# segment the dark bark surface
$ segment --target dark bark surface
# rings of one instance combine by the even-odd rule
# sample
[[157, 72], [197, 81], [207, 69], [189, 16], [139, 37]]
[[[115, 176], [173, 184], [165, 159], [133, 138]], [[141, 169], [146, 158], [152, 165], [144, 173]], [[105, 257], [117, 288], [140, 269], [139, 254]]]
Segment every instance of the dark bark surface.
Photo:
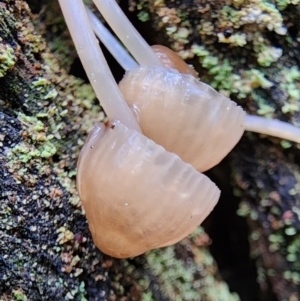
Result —
[[299, 203], [300, 199], [299, 194], [299, 156], [295, 150], [291, 149], [284, 151], [279, 146], [269, 142], [259, 140], [255, 137], [250, 137], [238, 146], [236, 151], [232, 156], [233, 178], [240, 191], [242, 198], [239, 211], [240, 215], [246, 216], [251, 230], [250, 241], [252, 255], [257, 261], [257, 266], [259, 270], [259, 281], [263, 290], [267, 289], [268, 282], [279, 300], [299, 300], [299, 293], [298, 276], [300, 271], [299, 258]]
[[[65, 71], [85, 78], [65, 27], [56, 1], [28, 1], [36, 16], [32, 16], [24, 1], [1, 0], [0, 5], [0, 237], [0, 300], [118, 300], [234, 300], [239, 300], [220, 279], [215, 263], [206, 247], [211, 241], [201, 229], [189, 239], [173, 247], [155, 251], [138, 258], [124, 261], [114, 260], [103, 255], [93, 245], [75, 186], [76, 162], [80, 148], [94, 121], [101, 121], [104, 117], [89, 85]], [[139, 8], [128, 15], [152, 22], [143, 23], [134, 18], [135, 23], [152, 43], [165, 42], [194, 64], [202, 79], [223, 93], [229, 95], [251, 113], [284, 120], [299, 126], [300, 71], [299, 62], [300, 36], [299, 1], [287, 6], [288, 1], [180, 1], [146, 1], [130, 2], [131, 10]], [[206, 228], [215, 238], [211, 249], [219, 261], [223, 277], [239, 290], [242, 300], [299, 300], [300, 268], [300, 229], [299, 149], [297, 145], [271, 138], [247, 133], [223, 164], [210, 173], [224, 192], [216, 212], [206, 221]], [[241, 288], [251, 270], [251, 264], [242, 264], [251, 258], [238, 255], [249, 247], [245, 245], [246, 226], [236, 217], [230, 218], [239, 204], [238, 214], [247, 220], [251, 255], [256, 264], [260, 295]], [[282, 55], [276, 58], [276, 49], [282, 49]], [[255, 14], [262, 16], [258, 21], [251, 19]], [[251, 277], [251, 290], [256, 288]], [[127, 2], [121, 2], [122, 6], [127, 9]], [[49, 47], [59, 60], [50, 52]]]
[[60, 69], [55, 59], [48, 51], [42, 38], [35, 33], [27, 4], [21, 1], [0, 1], [1, 59], [0, 97], [1, 101], [0, 118], [0, 166], [0, 189], [1, 193], [0, 206], [0, 231], [1, 235], [0, 250], [0, 300], [60, 300], [73, 298], [83, 300], [89, 296], [89, 300], [106, 300], [110, 293], [108, 281], [104, 280], [107, 269], [103, 267], [104, 261], [101, 254], [93, 245], [74, 184], [74, 170], [79, 148], [80, 138], [86, 131], [80, 127], [86, 106], [93, 107], [93, 102], [88, 98], [91, 91], [84, 83], [73, 78]]
[[[155, 1], [143, 0], [139, 1], [131, 0], [131, 8], [145, 24], [149, 24], [160, 33], [151, 39], [153, 43], [163, 43], [171, 47], [195, 66], [201, 79], [236, 101], [246, 109], [248, 113], [284, 120], [299, 127], [300, 73], [299, 51], [300, 47], [300, 8], [299, 1], [204, 1], [171, 1], [167, 0]], [[221, 186], [227, 187], [231, 177], [231, 189], [236, 197], [221, 198], [221, 203], [234, 201], [237, 197], [241, 202], [238, 211], [239, 215], [245, 217], [249, 228], [249, 242], [251, 250], [251, 257], [255, 260], [257, 268], [257, 278], [260, 285], [263, 299], [280, 300], [299, 300], [300, 269], [299, 252], [300, 199], [299, 174], [299, 146], [272, 138], [247, 133], [227, 159], [225, 163], [211, 172], [217, 176], [222, 175], [220, 182]], [[218, 240], [228, 244], [232, 236], [238, 236], [235, 232], [241, 231], [238, 221], [234, 230], [234, 222], [223, 217], [229, 211], [220, 212], [219, 215], [215, 214], [210, 222], [219, 225], [211, 227], [226, 231], [225, 221], [232, 224], [232, 232], [225, 238], [220, 234], [216, 234], [214, 243], [218, 244]], [[222, 266], [225, 259], [219, 253], [219, 261]], [[231, 246], [238, 249], [239, 241]], [[219, 209], [233, 206], [220, 205]], [[273, 291], [273, 296], [263, 293]], [[229, 263], [226, 268], [230, 269]]]
[[[48, 2], [46, 7], [42, 2], [35, 1], [29, 2], [35, 12], [40, 12], [40, 16], [32, 16], [26, 2], [16, 0], [1, 0], [0, 5], [0, 191], [0, 301], [13, 300], [81, 300], [179, 300], [178, 295], [183, 300], [214, 300], [215, 294], [223, 293], [224, 300], [238, 300], [237, 296], [230, 293], [225, 283], [220, 280], [215, 262], [206, 248], [210, 240], [201, 229], [191, 238], [174, 247], [156, 251], [146, 256], [126, 261], [112, 259], [104, 255], [93, 245], [79, 197], [75, 188], [76, 164], [79, 151], [88, 132], [95, 121], [101, 121], [104, 117], [90, 86], [80, 79], [68, 74], [61, 66], [72, 71], [75, 55], [56, 1]], [[60, 64], [49, 50], [48, 44], [60, 60]], [[163, 279], [158, 271], [163, 271]]]

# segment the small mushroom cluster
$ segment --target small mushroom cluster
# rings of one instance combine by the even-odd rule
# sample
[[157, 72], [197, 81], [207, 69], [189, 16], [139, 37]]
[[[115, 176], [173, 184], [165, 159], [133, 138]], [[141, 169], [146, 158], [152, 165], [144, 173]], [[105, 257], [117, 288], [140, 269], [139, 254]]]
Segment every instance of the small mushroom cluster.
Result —
[[[214, 207], [218, 200], [220, 192], [216, 185], [200, 172], [208, 169], [220, 162], [235, 145], [243, 134], [245, 127], [262, 133], [268, 120], [262, 120], [265, 124], [261, 126], [254, 115], [249, 119], [243, 110], [230, 100], [195, 78], [195, 72], [189, 67], [173, 52], [160, 46], [152, 48], [144, 41], [127, 19], [114, 0], [93, 0], [96, 6], [116, 34], [131, 53], [137, 63], [128, 55], [122, 55], [122, 47], [108, 34], [102, 31], [100, 23], [92, 13], [86, 10], [82, 0], [59, 0], [67, 24], [79, 56], [97, 96], [109, 119], [109, 125], [97, 124], [91, 132], [81, 152], [78, 162], [77, 187], [85, 210], [94, 242], [104, 253], [120, 258], [136, 256], [149, 250], [174, 244], [189, 234], [204, 220]], [[109, 44], [108, 48], [123, 62], [127, 72], [118, 87], [105, 60], [94, 34], [93, 29], [101, 39]], [[293, 129], [295, 135], [300, 143], [299, 129], [285, 123]]]

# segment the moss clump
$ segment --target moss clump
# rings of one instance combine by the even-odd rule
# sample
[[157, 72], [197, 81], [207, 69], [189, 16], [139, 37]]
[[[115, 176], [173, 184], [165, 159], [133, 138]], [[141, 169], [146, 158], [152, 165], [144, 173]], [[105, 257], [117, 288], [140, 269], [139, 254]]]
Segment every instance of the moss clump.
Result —
[[29, 162], [32, 158], [50, 158], [55, 154], [57, 150], [55, 146], [51, 142], [54, 136], [52, 135], [47, 135], [47, 126], [35, 117], [29, 116], [19, 113], [18, 118], [26, 127], [26, 133], [25, 131], [24, 136], [26, 135], [28, 142], [23, 141], [14, 146], [8, 153], [8, 156], [12, 163], [16, 157], [22, 162], [25, 163]]
[[12, 292], [14, 300], [19, 301], [26, 301], [28, 300], [26, 296], [22, 290], [20, 289], [16, 290], [12, 290], [14, 291]]
[[[201, 295], [201, 300], [214, 301], [212, 300], [232, 301], [236, 301], [240, 300], [237, 294], [229, 292], [228, 286], [222, 281], [217, 280], [215, 272], [216, 268], [214, 260], [205, 246], [210, 241], [201, 227], [189, 236], [190, 240], [186, 239], [175, 246], [168, 247], [163, 249], [154, 250], [146, 255], [146, 259], [154, 275], [158, 277], [159, 281], [163, 286], [167, 297], [175, 301], [185, 301], [183, 300], [195, 301], [199, 300], [199, 295]], [[142, 296], [144, 301], [151, 300], [152, 296], [148, 292]]]
[[[239, 99], [246, 99], [242, 103], [247, 103], [247, 107], [251, 110], [270, 117], [276, 117], [276, 111], [267, 97], [280, 86], [280, 103], [285, 95], [293, 95], [297, 99], [300, 80], [296, 78], [293, 85], [282, 85], [290, 73], [298, 73], [299, 69], [294, 58], [289, 55], [299, 46], [299, 40], [290, 36], [287, 28], [293, 23], [297, 29], [297, 10], [299, 6], [299, 1], [277, 1], [273, 3], [264, 0], [236, 1], [221, 1], [215, 2], [203, 1], [197, 6], [181, 1], [176, 3], [166, 0], [156, 1], [154, 6], [151, 1], [145, 0], [138, 1], [130, 0], [130, 9], [149, 14], [151, 21], [155, 28], [164, 32], [169, 45], [183, 57], [193, 63], [198, 72], [201, 79], [211, 85], [225, 95]], [[298, 111], [298, 106], [289, 96], [283, 105], [283, 110], [278, 117], [284, 114], [284, 119], [290, 118], [288, 113]], [[288, 60], [289, 67], [285, 67]], [[296, 123], [296, 119], [291, 121]]]
[[[191, 301], [195, 300], [212, 301], [218, 300], [223, 301], [236, 301], [240, 300], [237, 294], [229, 292], [228, 286], [220, 279], [215, 261], [209, 252], [207, 247], [210, 243], [210, 239], [200, 226], [187, 238], [176, 244], [176, 245], [151, 251], [142, 256], [127, 261], [123, 261], [116, 265], [112, 265], [110, 270], [113, 270], [115, 275], [112, 279], [115, 290], [118, 298], [121, 298], [127, 290], [131, 291], [136, 299], [146, 301], [150, 300], [154, 301], [167, 300], [180, 301], [187, 300]], [[122, 276], [120, 270], [125, 271]]]
[[1, 42], [1, 37], [0, 40], [0, 78], [2, 77], [15, 65], [17, 58], [16, 58], [14, 49], [8, 44], [5, 44]]
[[[300, 90], [299, 66], [300, 48], [300, 1], [284, 0], [272, 1], [262, 0], [198, 1], [196, 6], [195, 1], [147, 0], [130, 0], [130, 9], [149, 14], [151, 25], [162, 34], [152, 43], [161, 43], [171, 47], [190, 63], [193, 64], [201, 80], [213, 86], [223, 94], [230, 97], [244, 107], [248, 113], [284, 120], [298, 126], [300, 122], [299, 108]], [[251, 230], [251, 250], [257, 264], [258, 280], [264, 290], [271, 282], [271, 288], [279, 300], [299, 300], [299, 255], [296, 251], [300, 231], [299, 196], [299, 168], [298, 159], [299, 147], [287, 142], [281, 142], [277, 139], [268, 138], [272, 143], [258, 139], [257, 135], [247, 134], [245, 139], [239, 144], [232, 156], [235, 160], [232, 164], [235, 183], [240, 189], [234, 189], [243, 200], [239, 213], [245, 215]]]
[[31, 21], [31, 16], [27, 4], [22, 1], [6, 1], [4, 5], [0, 5], [0, 29], [4, 44], [16, 45], [13, 54], [19, 57], [12, 69], [1, 78], [0, 91], [1, 104], [0, 111], [0, 230], [2, 234], [0, 244], [1, 261], [5, 263], [1, 269], [0, 290], [0, 300], [82, 300], [93, 299], [95, 295], [100, 296], [102, 301], [111, 294], [107, 281], [95, 280], [108, 272], [99, 263], [102, 259], [102, 255], [93, 245], [75, 185], [76, 163], [79, 151], [95, 119], [99, 121], [104, 117], [92, 91], [82, 80], [78, 80], [66, 73], [47, 49], [43, 40], [35, 31]]

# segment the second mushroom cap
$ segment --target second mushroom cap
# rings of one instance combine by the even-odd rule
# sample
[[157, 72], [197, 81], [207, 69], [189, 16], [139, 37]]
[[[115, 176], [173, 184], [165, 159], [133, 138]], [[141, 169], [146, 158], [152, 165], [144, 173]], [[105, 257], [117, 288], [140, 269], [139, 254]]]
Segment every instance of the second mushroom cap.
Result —
[[229, 152], [240, 139], [244, 131], [245, 112], [232, 101], [219, 93], [209, 86], [199, 81], [190, 75], [182, 74], [173, 69], [155, 66], [157, 67], [140, 67], [127, 72], [119, 85], [122, 94], [136, 116], [145, 135], [164, 147], [168, 151], [176, 153], [184, 161], [191, 164], [200, 171], [205, 171], [219, 163]]

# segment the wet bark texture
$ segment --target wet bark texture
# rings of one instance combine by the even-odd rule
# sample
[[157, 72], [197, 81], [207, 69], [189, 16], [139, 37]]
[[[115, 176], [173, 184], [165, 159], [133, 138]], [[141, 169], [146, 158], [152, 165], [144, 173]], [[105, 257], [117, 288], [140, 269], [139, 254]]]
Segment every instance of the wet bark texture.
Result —
[[97, 281], [97, 277], [104, 277], [107, 270], [104, 266], [105, 261], [100, 253], [93, 245], [74, 185], [74, 171], [81, 138], [85, 132], [81, 125], [86, 107], [94, 104], [87, 98], [91, 90], [84, 83], [68, 75], [59, 66], [57, 62], [49, 52], [43, 39], [35, 33], [27, 3], [21, 1], [0, 1], [1, 66], [0, 91], [1, 106], [0, 113], [0, 135], [1, 139], [0, 152], [0, 188], [1, 192], [0, 211], [0, 231], [1, 235], [0, 250], [0, 300], [62, 300], [73, 296], [84, 301], [87, 295], [90, 300], [106, 300], [110, 293], [108, 281]]
[[[138, 258], [124, 261], [114, 260], [103, 255], [93, 244], [75, 187], [76, 159], [85, 138], [93, 123], [104, 118], [77, 58], [56, 1], [27, 1], [36, 15], [32, 16], [25, 1], [0, 0], [0, 238], [0, 300], [127, 300], [239, 300], [220, 279], [215, 263], [207, 249], [210, 238], [200, 229], [190, 238], [173, 247], [155, 251]], [[299, 125], [300, 74], [299, 59], [300, 40], [299, 1], [162, 1], [144, 1], [129, 1], [131, 13], [127, 9], [127, 1], [121, 3], [138, 27], [151, 43], [161, 43], [171, 47], [194, 65], [202, 80], [236, 101], [250, 113], [283, 120]], [[210, 172], [224, 193], [213, 215], [206, 222], [206, 228], [215, 240], [210, 248], [218, 260], [223, 275], [240, 294], [243, 300], [299, 300], [300, 268], [299, 258], [300, 246], [299, 149], [296, 145], [276, 139], [247, 133], [222, 165]], [[240, 248], [246, 238], [246, 231], [241, 216], [248, 226], [250, 254], [256, 265], [256, 274], [260, 289], [258, 295], [241, 290], [241, 281], [249, 271], [249, 266], [241, 264], [249, 257], [239, 257]], [[236, 208], [239, 217], [232, 217]], [[232, 268], [238, 260], [238, 270]]]
[[[194, 65], [201, 79], [236, 101], [250, 113], [283, 120], [299, 126], [300, 72], [299, 51], [300, 36], [299, 1], [175, 1], [137, 1], [131, 0], [131, 9], [137, 13], [141, 21], [150, 23], [159, 33], [154, 43], [160, 42], [169, 45], [181, 55]], [[299, 300], [300, 267], [299, 254], [300, 199], [299, 180], [299, 146], [280, 140], [248, 133], [244, 137], [225, 161], [231, 168], [227, 172], [227, 176], [231, 175], [232, 192], [241, 201], [237, 213], [246, 218], [249, 229], [249, 241], [252, 259], [256, 262], [258, 282], [260, 286], [261, 298], [275, 300]], [[228, 183], [223, 170], [221, 184]], [[221, 214], [213, 220], [220, 225]], [[230, 202], [235, 198], [230, 198], [221, 202]], [[218, 167], [211, 172], [218, 174]], [[238, 227], [231, 234], [241, 231]], [[240, 248], [237, 240], [234, 248]]]
[[[26, 2], [18, 0], [0, 0], [0, 210], [0, 301], [13, 300], [90, 300], [215, 300], [215, 295], [221, 295], [224, 300], [239, 300], [236, 295], [230, 293], [225, 283], [220, 280], [216, 265], [206, 247], [210, 243], [210, 239], [201, 229], [192, 236], [190, 240], [186, 240], [176, 246], [152, 252], [145, 257], [129, 260], [115, 260], [105, 256], [93, 245], [79, 197], [75, 188], [76, 162], [80, 149], [87, 134], [95, 121], [101, 121], [104, 117], [90, 86], [81, 79], [68, 74], [65, 69], [76, 72], [76, 53], [73, 48], [56, 1], [48, 2], [30, 1], [33, 11], [40, 14], [32, 16]], [[61, 61], [59, 62], [49, 50], [49, 46]]]
[[[195, 66], [201, 79], [242, 105], [249, 113], [283, 120], [299, 126], [300, 72], [299, 50], [300, 46], [300, 1], [234, 1], [171, 1], [167, 0], [155, 1], [142, 0], [138, 1], [130, 0], [130, 9], [136, 13], [141, 21], [151, 25], [159, 33], [151, 38], [152, 43], [161, 43], [171, 47]], [[224, 212], [217, 215], [209, 222], [214, 222], [225, 231], [226, 226], [220, 222], [230, 205], [222, 205], [238, 198], [240, 203], [237, 213], [246, 219], [249, 230], [249, 241], [251, 252], [251, 258], [255, 260], [257, 269], [257, 279], [260, 286], [261, 298], [271, 300], [299, 300], [300, 268], [299, 254], [300, 240], [299, 231], [300, 227], [299, 146], [280, 140], [247, 133], [223, 164], [213, 170], [211, 174], [222, 175], [219, 185], [225, 187], [231, 173], [231, 185], [235, 198], [222, 199], [219, 208], [225, 208]], [[228, 237], [237, 235], [241, 228], [237, 225]], [[232, 168], [227, 171], [227, 180], [223, 169], [227, 164]], [[234, 248], [240, 248], [237, 240]], [[226, 239], [221, 239], [225, 248]], [[219, 254], [219, 262], [223, 260]], [[219, 240], [215, 237], [214, 244]]]

